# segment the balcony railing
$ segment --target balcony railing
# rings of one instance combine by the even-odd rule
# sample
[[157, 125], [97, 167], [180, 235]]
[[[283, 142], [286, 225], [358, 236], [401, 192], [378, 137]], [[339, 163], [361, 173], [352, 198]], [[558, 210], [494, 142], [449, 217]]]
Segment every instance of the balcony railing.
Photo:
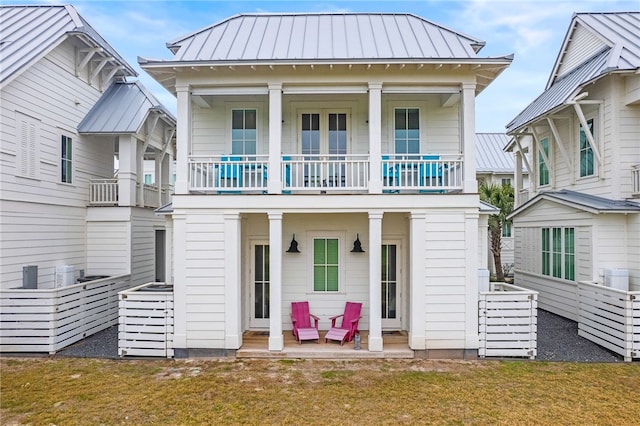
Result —
[[631, 170], [632, 182], [632, 196], [635, 197], [640, 197], [640, 164], [639, 164], [632, 166]]
[[[282, 155], [281, 161], [282, 193], [313, 191], [328, 192], [367, 192], [372, 171], [369, 156], [365, 154], [307, 155]], [[385, 193], [413, 192], [430, 193], [442, 193], [463, 190], [463, 157], [459, 154], [452, 155], [422, 154], [383, 154], [381, 158], [381, 167], [378, 172]], [[189, 187], [191, 191], [226, 193], [257, 192], [266, 193], [268, 174], [268, 156], [253, 156], [220, 155], [218, 156], [190, 156], [189, 161]]]
[[[120, 201], [119, 196], [119, 183], [118, 179], [92, 179], [89, 185], [90, 196], [89, 203], [92, 206], [118, 206]], [[170, 202], [174, 190], [172, 185], [163, 185], [160, 192], [157, 186], [153, 185], [143, 184], [142, 197], [136, 192], [136, 203], [130, 204], [152, 208], [157, 208]]]

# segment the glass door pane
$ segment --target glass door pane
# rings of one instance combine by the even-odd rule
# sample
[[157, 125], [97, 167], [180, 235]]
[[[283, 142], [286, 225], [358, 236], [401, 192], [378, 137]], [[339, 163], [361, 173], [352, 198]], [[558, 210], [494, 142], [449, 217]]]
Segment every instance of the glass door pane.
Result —
[[254, 264], [254, 281], [253, 285], [254, 297], [254, 306], [253, 319], [269, 319], [269, 245], [255, 245]]
[[382, 246], [382, 259], [381, 263], [382, 267], [381, 293], [382, 315], [382, 319], [398, 319], [397, 306], [398, 279], [397, 274], [397, 246], [394, 244], [386, 244]]

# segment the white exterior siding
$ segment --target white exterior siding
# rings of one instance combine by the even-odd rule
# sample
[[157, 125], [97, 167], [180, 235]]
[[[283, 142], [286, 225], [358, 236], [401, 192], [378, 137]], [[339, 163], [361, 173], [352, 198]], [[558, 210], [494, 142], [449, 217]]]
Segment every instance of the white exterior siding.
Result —
[[562, 58], [562, 62], [558, 71], [558, 75], [561, 76], [567, 73], [593, 55], [600, 49], [606, 45], [591, 31], [586, 28], [581, 24], [577, 24], [567, 49]]

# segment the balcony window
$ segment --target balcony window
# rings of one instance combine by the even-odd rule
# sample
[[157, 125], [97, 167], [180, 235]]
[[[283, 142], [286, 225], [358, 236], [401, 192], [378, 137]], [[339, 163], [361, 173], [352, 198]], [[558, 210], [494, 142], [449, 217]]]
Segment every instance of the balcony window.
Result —
[[232, 154], [237, 155], [256, 155], [256, 137], [257, 139], [256, 119], [257, 113], [255, 109], [241, 109], [239, 110], [232, 110]]
[[[581, 123], [580, 128], [579, 144], [580, 154], [580, 177], [590, 176], [594, 175], [594, 152], [587, 138], [584, 128]], [[589, 132], [594, 136], [594, 120], [590, 118], [587, 122]]]
[[395, 130], [394, 134], [395, 152], [397, 154], [418, 154], [420, 151], [420, 129], [419, 110], [416, 108], [395, 108]]

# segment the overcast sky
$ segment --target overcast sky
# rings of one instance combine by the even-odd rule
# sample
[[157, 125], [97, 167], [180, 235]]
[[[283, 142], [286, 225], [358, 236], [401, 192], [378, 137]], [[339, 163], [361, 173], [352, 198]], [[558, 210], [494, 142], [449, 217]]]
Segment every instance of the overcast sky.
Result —
[[[15, 4], [71, 3], [88, 22], [138, 71], [140, 79], [162, 103], [175, 113], [175, 98], [140, 69], [137, 63], [137, 56], [165, 59], [171, 58], [166, 42], [239, 13], [266, 12], [401, 12], [412, 13], [486, 42], [486, 46], [478, 53], [479, 57], [516, 55], [512, 65], [478, 96], [476, 107], [477, 114], [476, 127], [478, 132], [504, 132], [506, 124], [542, 92], [563, 41], [574, 12], [640, 11], [640, 0], [624, 1], [603, 0], [557, 1], [548, 0], [526, 1], [480, 0], [386, 1], [338, 1], [330, 2], [301, 0], [289, 1], [215, 1], [211, 0], [189, 1], [106, 1], [90, 0], [69, 2], [17, 0]], [[15, 2], [2, 0], [3, 5]]]

